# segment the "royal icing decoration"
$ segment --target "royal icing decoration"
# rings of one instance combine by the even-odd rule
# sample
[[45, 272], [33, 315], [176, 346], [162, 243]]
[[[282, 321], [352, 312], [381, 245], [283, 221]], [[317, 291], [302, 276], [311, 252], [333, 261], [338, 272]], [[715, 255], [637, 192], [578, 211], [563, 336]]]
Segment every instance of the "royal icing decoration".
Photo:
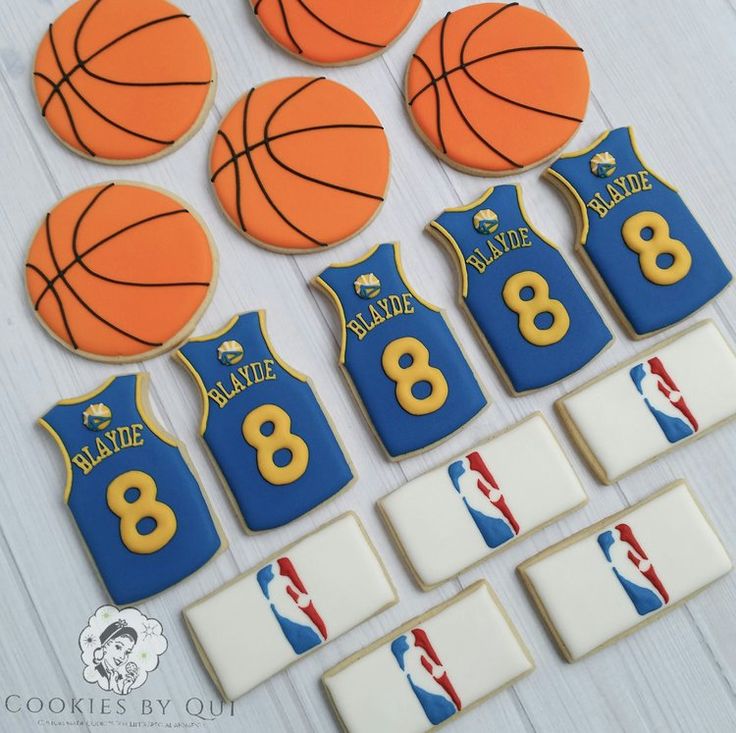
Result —
[[381, 499], [378, 505], [419, 584], [426, 590], [458, 574], [519, 538], [535, 531], [585, 503], [587, 498], [578, 478], [543, 416], [537, 413], [437, 468], [415, 478]]
[[112, 377], [95, 391], [80, 397], [61, 401], [39, 420], [55, 440], [64, 458], [67, 473], [64, 497], [103, 582], [116, 606], [130, 604], [163, 591], [198, 570], [225, 545], [180, 443], [164, 432], [147, 413], [147, 375], [140, 374]]
[[248, 530], [259, 531], [281, 526], [304, 514], [346, 487], [353, 479], [352, 469], [307, 378], [281, 361], [269, 342], [265, 326], [265, 312], [259, 311], [236, 316], [219, 332], [189, 340], [177, 354], [192, 375], [201, 392], [203, 403], [201, 433]]
[[62, 200], [45, 218], [31, 244], [25, 266], [26, 287], [32, 307], [43, 325], [56, 340], [82, 356], [109, 361], [135, 361], [155, 355], [179, 343], [191, 331], [208, 303], [216, 275], [216, 258], [207, 232], [199, 218], [177, 198], [158, 189], [125, 183], [110, 183], [83, 189]]
[[706, 320], [572, 392], [557, 402], [556, 407], [598, 477], [605, 483], [612, 483], [639, 466], [682, 444], [696, 439], [736, 415], [736, 355], [714, 323]]
[[518, 394], [547, 386], [579, 370], [611, 342], [612, 335], [555, 245], [538, 233], [526, 215], [519, 186], [504, 185], [489, 189], [481, 198], [466, 206], [446, 210], [429, 225], [429, 232], [451, 248], [460, 269], [462, 301], [514, 393]]
[[592, 267], [613, 301], [618, 315], [636, 337], [668, 327], [687, 317], [717, 295], [731, 280], [731, 275], [705, 233], [673, 187], [648, 168], [641, 158], [631, 128], [619, 128], [604, 133], [586, 149], [561, 156], [547, 171], [548, 178], [575, 202], [579, 231], [579, 248], [587, 264]]
[[380, 244], [358, 260], [329, 267], [314, 281], [331, 296], [340, 316], [342, 325], [340, 361], [381, 442], [392, 460], [420, 450], [445, 439], [478, 414], [486, 404], [486, 399], [472, 371], [439, 310], [419, 297], [408, 284], [401, 267], [397, 244]]
[[414, 125], [433, 151], [447, 162], [463, 170], [483, 175], [509, 174], [533, 166], [552, 156], [563, 147], [576, 131], [584, 116], [589, 93], [589, 76], [582, 50], [571, 36], [549, 17], [517, 3], [481, 3], [448, 13], [424, 37], [410, 62], [406, 79], [406, 100]]
[[281, 78], [252, 89], [236, 103], [220, 124], [211, 150], [210, 174], [216, 195], [225, 213], [236, 228], [255, 243], [278, 251], [305, 252], [340, 243], [357, 233], [375, 216], [383, 201], [389, 178], [389, 150], [384, 129], [375, 114], [362, 98], [348, 88], [324, 78]]
[[635, 505], [598, 523], [547, 549], [523, 563], [519, 568], [519, 572], [542, 616], [550, 628], [565, 658], [571, 662], [634, 630], [685, 600], [728, 572], [732, 564], [721, 542], [686, 484], [678, 482]]
[[184, 610], [184, 617], [205, 665], [226, 699], [234, 700], [292, 663], [311, 650], [323, 645], [395, 603], [397, 599], [393, 586], [375, 550], [357, 517], [347, 512]]
[[420, 733], [451, 720], [506, 686], [514, 683], [533, 670], [535, 663], [486, 581], [479, 581], [454, 597], [400, 627], [326, 672], [322, 679], [330, 700], [345, 730], [351, 733]]
[[367, 3], [361, 0], [322, 0], [316, 3], [312, 0], [251, 0], [254, 12], [266, 33], [286, 51], [304, 60], [321, 65], [334, 65], [359, 62], [382, 53], [388, 45], [400, 35], [412, 19], [421, 0], [391, 0], [391, 2]]
[[189, 16], [165, 0], [134, 2], [127, 0], [78, 0], [51, 24], [37, 51], [34, 67], [34, 88], [41, 113], [54, 134], [75, 152], [104, 162], [127, 163], [156, 157], [167, 152], [194, 133], [203, 121], [214, 97], [214, 66], [202, 35]]

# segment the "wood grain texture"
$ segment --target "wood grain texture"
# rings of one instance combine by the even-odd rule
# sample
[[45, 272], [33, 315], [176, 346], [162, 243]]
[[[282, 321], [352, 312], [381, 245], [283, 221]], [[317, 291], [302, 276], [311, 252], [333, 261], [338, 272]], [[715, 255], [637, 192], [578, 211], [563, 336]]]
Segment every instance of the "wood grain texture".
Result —
[[[125, 698], [130, 712], [120, 716], [99, 712], [105, 693], [83, 681], [77, 639], [89, 616], [106, 601], [62, 501], [63, 467], [55, 446], [33, 423], [56, 399], [86, 392], [111, 374], [134, 371], [136, 364], [119, 367], [88, 362], [59, 347], [39, 328], [25, 300], [22, 267], [26, 248], [43, 214], [63, 195], [122, 173], [72, 154], [55, 141], [38, 114], [29, 82], [33, 52], [49, 22], [67, 6], [65, 0], [8, 0], [0, 5], [0, 90], [3, 170], [0, 184], [2, 339], [0, 379], [6, 407], [0, 430], [3, 506], [0, 515], [0, 613], [5, 631], [0, 637], [0, 731], [38, 730], [40, 720], [80, 720], [79, 730], [140, 720], [193, 724], [212, 731], [332, 731], [338, 729], [319, 686], [319, 675], [345, 657], [480, 578], [488, 578], [530, 648], [538, 669], [531, 675], [450, 726], [452, 731], [724, 731], [736, 729], [736, 577], [734, 573], [662, 620], [575, 666], [561, 661], [513, 571], [517, 564], [557, 540], [681, 477], [691, 484], [732, 555], [736, 557], [736, 423], [681, 449], [609, 487], [598, 485], [563, 433], [560, 437], [591, 498], [587, 506], [430, 593], [422, 593], [412, 582], [375, 511], [374, 501], [396, 486], [538, 409], [562, 432], [550, 404], [562, 394], [657, 341], [656, 337], [637, 344], [625, 337], [572, 252], [574, 226], [563, 199], [533, 170], [507, 180], [522, 182], [528, 212], [542, 233], [558, 243], [617, 337], [612, 347], [574, 377], [534, 395], [510, 398], [456, 302], [457, 278], [453, 263], [422, 229], [441, 209], [476, 199], [488, 182], [448, 168], [433, 157], [411, 129], [400, 93], [407, 59], [424, 33], [444, 12], [464, 5], [458, 0], [425, 0], [412, 26], [384, 55], [359, 66], [321, 71], [287, 55], [265, 39], [244, 0], [177, 0], [204, 29], [220, 74], [215, 106], [199, 133], [178, 151], [150, 164], [126, 167], [122, 177], [162, 186], [189, 201], [209, 225], [220, 254], [221, 276], [214, 298], [195, 333], [216, 330], [236, 311], [266, 308], [271, 339], [286, 361], [311, 376], [356, 466], [360, 478], [348, 492], [286, 528], [251, 537], [243, 534], [198, 439], [199, 397], [184, 370], [166, 355], [139, 366], [152, 375], [152, 400], [164, 424], [186, 443], [231, 544], [229, 550], [201, 572], [139, 608], [162, 622], [170, 647], [144, 687]], [[611, 125], [634, 124], [646, 162], [675, 182], [730, 267], [736, 272], [736, 154], [732, 138], [736, 103], [736, 5], [730, 0], [705, 0], [701, 2], [525, 0], [560, 21], [586, 50], [593, 85], [587, 118], [568, 148], [580, 148]], [[377, 219], [356, 238], [334, 250], [304, 258], [271, 254], [244, 241], [220, 214], [207, 182], [207, 152], [221, 114], [248, 88], [278, 76], [322, 73], [355, 89], [372, 105], [386, 128], [393, 155], [392, 179], [386, 204]], [[186, 699], [217, 697], [184, 630], [180, 609], [283, 546], [349, 508], [359, 513], [397, 585], [401, 603], [283, 672], [236, 703], [234, 716], [206, 723], [185, 711]], [[376, 242], [400, 239], [406, 272], [419, 293], [443, 308], [494, 404], [456, 437], [426, 454], [393, 465], [385, 461], [337, 367], [337, 319], [330, 303], [307, 283], [329, 263], [354, 258]], [[94, 698], [95, 710], [72, 714], [10, 714], [3, 706], [11, 693], [27, 697]], [[732, 287], [701, 315], [713, 318], [736, 340], [736, 288]], [[135, 714], [144, 699], [172, 698], [165, 716]]]

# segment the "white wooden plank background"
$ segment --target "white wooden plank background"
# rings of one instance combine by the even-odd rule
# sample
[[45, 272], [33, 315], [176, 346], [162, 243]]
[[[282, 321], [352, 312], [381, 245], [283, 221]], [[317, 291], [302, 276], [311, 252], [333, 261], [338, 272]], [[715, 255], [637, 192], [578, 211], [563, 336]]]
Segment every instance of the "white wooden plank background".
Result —
[[[220, 80], [214, 109], [200, 132], [182, 149], [152, 164], [115, 169], [80, 159], [56, 143], [41, 121], [31, 94], [30, 68], [35, 47], [49, 22], [67, 5], [66, 0], [4, 0], [0, 5], [1, 138], [0, 218], [4, 267], [0, 273], [3, 416], [0, 426], [2, 498], [0, 524], [0, 731], [34, 730], [46, 722], [78, 721], [81, 730], [147, 721], [219, 731], [331, 731], [337, 729], [317, 680], [325, 668], [480, 577], [488, 577], [529, 645], [539, 668], [529, 677], [456, 722], [452, 731], [724, 731], [736, 729], [736, 578], [733, 574], [693, 601], [626, 640], [574, 666], [562, 663], [512, 571], [532, 553], [680, 476], [690, 480], [734, 557], [736, 552], [736, 423], [676, 452], [611, 487], [601, 487], [577, 457], [566, 435], [562, 438], [590, 494], [589, 506], [429, 594], [418, 591], [405, 571], [375, 511], [374, 501], [394, 487], [538, 408], [559, 428], [550, 403], [561, 394], [650, 344], [630, 342], [595, 296], [617, 339], [612, 348], [567, 382], [526, 398], [509, 398], [455, 302], [457, 279], [449, 260], [421, 229], [440, 209], [476, 198], [486, 181], [449, 170], [428, 153], [412, 130], [403, 110], [401, 83], [407, 59], [422, 35], [445, 11], [464, 5], [457, 0], [426, 0], [410, 29], [385, 55], [360, 66], [326, 71], [327, 75], [354, 88], [373, 105], [388, 131], [394, 161], [390, 193], [381, 215], [360, 236], [336, 250], [301, 258], [270, 254], [241, 239], [216, 208], [206, 177], [207, 148], [221, 115], [248, 87], [278, 76], [320, 73], [267, 43], [243, 0], [178, 0], [203, 28], [215, 56]], [[170, 188], [194, 206], [210, 225], [221, 256], [221, 282], [197, 332], [215, 330], [235, 311], [266, 307], [272, 340], [288, 362], [311, 375], [342, 436], [361, 479], [337, 500], [286, 528], [255, 537], [243, 535], [198, 441], [199, 399], [189, 377], [167, 356], [143, 364], [153, 377], [153, 401], [164, 423], [186, 442], [230, 541], [230, 550], [198, 574], [139, 608], [162, 621], [170, 646], [146, 685], [126, 698], [127, 714], [102, 713], [105, 693], [83, 681], [77, 639], [89, 616], [105, 599], [62, 502], [63, 467], [54, 445], [33, 423], [56, 399], [88, 391], [111, 373], [132, 371], [80, 360], [52, 342], [36, 324], [24, 297], [22, 263], [27, 244], [42, 216], [63, 194], [117, 176]], [[634, 123], [647, 162], [675, 182], [734, 272], [736, 262], [736, 159], [733, 122], [736, 110], [736, 5], [730, 0], [618, 0], [526, 0], [559, 20], [585, 48], [593, 82], [588, 116], [570, 148], [584, 146], [606, 127]], [[217, 696], [183, 629], [180, 608], [347, 508], [358, 511], [399, 587], [400, 604], [303, 660], [237, 702], [234, 711], [207, 723], [186, 711], [188, 698], [213, 701]], [[336, 319], [331, 305], [306, 284], [330, 262], [356, 257], [376, 241], [401, 239], [407, 273], [421, 294], [444, 307], [478, 375], [494, 399], [493, 406], [454, 439], [426, 454], [393, 466], [384, 460], [336, 367]], [[531, 171], [521, 176], [527, 207], [537, 226], [561, 245], [590, 293], [592, 284], [572, 254], [573, 225], [561, 197]], [[4, 700], [9, 696], [85, 698], [84, 714], [10, 714]], [[736, 289], [732, 287], [705, 311], [736, 341]], [[140, 715], [142, 699], [172, 699], [165, 714]]]

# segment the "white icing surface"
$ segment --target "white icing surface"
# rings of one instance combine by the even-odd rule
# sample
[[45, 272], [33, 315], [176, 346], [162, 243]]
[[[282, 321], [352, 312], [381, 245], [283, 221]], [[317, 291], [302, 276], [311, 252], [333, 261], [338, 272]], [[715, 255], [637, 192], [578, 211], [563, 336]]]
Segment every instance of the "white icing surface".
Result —
[[[487, 583], [483, 582], [461, 594], [442, 610], [429, 610], [430, 617], [421, 621], [417, 626], [425, 631], [462, 704], [461, 711], [533, 668], [533, 664], [493, 597]], [[403, 633], [418, 627], [405, 625], [383, 638], [379, 646], [363, 656], [361, 651], [350, 659], [348, 665], [336, 672], [329, 671], [323, 679], [348, 733], [420, 733], [432, 727], [390, 648], [391, 642]], [[448, 722], [458, 716], [457, 712]]]
[[[728, 572], [732, 564], [722, 544], [695, 501], [686, 484], [681, 482], [650, 501], [637, 505], [624, 516], [618, 517], [607, 527], [596, 528], [588, 535], [522, 568], [522, 573], [532, 584], [536, 593], [559, 637], [573, 659], [577, 659], [622, 633], [629, 631]], [[597, 540], [599, 534], [623, 522], [630, 526], [669, 595], [669, 601], [659, 609], [640, 615], [613, 571]], [[630, 564], [627, 577], [636, 577], [635, 568]], [[642, 586], [651, 585], [639, 575]]]
[[[672, 447], [692, 440], [709, 428], [736, 414], [736, 356], [714, 323], [707, 320], [667, 345], [644, 354], [601, 379], [592, 382], [560, 400], [610, 482]], [[699, 423], [699, 430], [691, 436], [674, 443], [669, 442], [639, 393], [628, 371], [632, 366], [654, 356], [660, 358]]]
[[[533, 530], [584, 503], [586, 495], [577, 476], [544, 418], [536, 413], [476, 448], [494, 477], [509, 507], [519, 524], [520, 534], [494, 549], [488, 546], [459, 494], [454, 488], [447, 471], [451, 461], [409, 482], [385, 497], [379, 502], [417, 576], [424, 585], [430, 586], [446, 580]], [[462, 458], [474, 449], [470, 449], [453, 461]], [[476, 491], [477, 496], [488, 503], [480, 492]]]
[[[280, 627], [256, 579], [256, 572], [269, 563], [264, 562], [186, 609], [184, 614], [227, 698], [232, 700], [242, 695], [300, 657], [291, 647]], [[324, 621], [328, 634], [326, 643], [397, 601], [391, 583], [355, 514], [345, 514], [281, 552], [277, 557], [286, 556], [291, 560], [315, 607]]]

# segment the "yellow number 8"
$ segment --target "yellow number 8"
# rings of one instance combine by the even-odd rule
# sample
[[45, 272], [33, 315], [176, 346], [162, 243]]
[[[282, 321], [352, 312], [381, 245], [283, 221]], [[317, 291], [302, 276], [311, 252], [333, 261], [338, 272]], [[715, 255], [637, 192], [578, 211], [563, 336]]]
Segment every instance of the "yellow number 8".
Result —
[[[245, 418], [242, 425], [242, 433], [246, 442], [256, 449], [257, 465], [261, 476], [269, 483], [275, 485], [283, 485], [292, 483], [299, 479], [306, 471], [309, 458], [309, 451], [307, 445], [303, 439], [291, 432], [291, 419], [283, 409], [273, 404], [264, 404], [250, 412]], [[274, 458], [277, 450], [287, 449], [291, 455], [288, 463], [282, 467], [276, 464]], [[267, 436], [261, 431], [266, 422], [273, 424], [273, 431]]]
[[[549, 297], [549, 285], [545, 278], [538, 273], [531, 271], [522, 271], [510, 277], [505, 283], [502, 294], [505, 304], [518, 315], [519, 330], [526, 341], [537, 346], [547, 346], [559, 342], [569, 330], [570, 318], [566, 309], [560, 301]], [[549, 313], [552, 317], [552, 324], [547, 328], [539, 328], [535, 322], [536, 317], [544, 313]], [[529, 287], [533, 292], [532, 298], [525, 300], [521, 298], [521, 291]]]
[[[177, 521], [173, 510], [166, 504], [157, 500], [157, 487], [153, 477], [141, 471], [131, 470], [120, 475], [108, 485], [106, 496], [108, 506], [113, 513], [120, 518], [120, 534], [123, 543], [128, 550], [137, 554], [151, 554], [163, 548], [173, 537], [177, 528]], [[152, 518], [157, 525], [151, 533], [143, 534], [138, 531], [138, 523], [146, 518]], [[126, 491], [137, 488], [139, 494], [134, 501], [128, 501], [125, 497]]]
[[[661, 215], [650, 211], [644, 211], [632, 216], [623, 223], [622, 236], [627, 247], [638, 254], [641, 271], [650, 282], [659, 285], [671, 285], [683, 279], [691, 269], [692, 259], [690, 252], [682, 241], [671, 238], [669, 224]], [[672, 263], [667, 267], [660, 267], [656, 260], [662, 253], [672, 256]], [[647, 240], [641, 236], [644, 229], [650, 229], [653, 235]]]
[[[382, 355], [382, 366], [385, 373], [396, 385], [395, 394], [400, 406], [407, 412], [413, 415], [427, 415], [443, 407], [448, 395], [448, 387], [446, 379], [439, 369], [429, 364], [429, 351], [420, 341], [412, 337], [401, 337], [387, 344]], [[420, 382], [427, 382], [430, 387], [430, 393], [425, 397], [417, 399], [412, 392], [413, 387]], [[403, 368], [399, 362], [402, 356], [411, 356], [411, 364]]]

